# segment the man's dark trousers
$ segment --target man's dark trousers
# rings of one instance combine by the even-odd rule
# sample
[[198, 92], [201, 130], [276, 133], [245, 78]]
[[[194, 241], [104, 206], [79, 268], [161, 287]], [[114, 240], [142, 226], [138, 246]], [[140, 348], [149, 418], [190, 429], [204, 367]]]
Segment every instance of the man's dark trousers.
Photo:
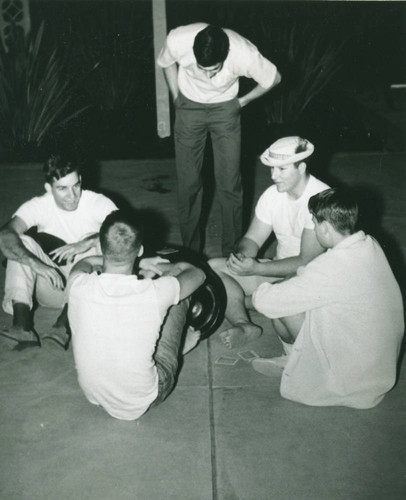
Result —
[[175, 102], [176, 113], [175, 126], [175, 145], [178, 186], [180, 228], [183, 242], [185, 246], [200, 253], [201, 249], [200, 230], [200, 221], [203, 190], [201, 173], [207, 134], [210, 133], [213, 149], [215, 179], [218, 199], [221, 211], [222, 233], [222, 249], [223, 255], [228, 255], [233, 249], [235, 243], [241, 237], [242, 223], [242, 192], [240, 166], [241, 132], [240, 112], [241, 108], [237, 98], [226, 102], [211, 104], [205, 104], [194, 102], [180, 94]]

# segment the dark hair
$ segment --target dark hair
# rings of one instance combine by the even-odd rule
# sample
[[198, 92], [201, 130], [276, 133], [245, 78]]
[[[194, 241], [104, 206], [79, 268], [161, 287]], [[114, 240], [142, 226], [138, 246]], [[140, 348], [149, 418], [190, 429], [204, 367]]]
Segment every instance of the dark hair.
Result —
[[[299, 143], [295, 150], [295, 154], [297, 154], [303, 152], [307, 150], [307, 146], [308, 142], [306, 139], [300, 139]], [[297, 169], [301, 163], [306, 162], [306, 168], [310, 159], [309, 157], [294, 163], [294, 165]], [[308, 171], [308, 169], [305, 170]]]
[[308, 206], [310, 212], [319, 223], [326, 221], [330, 223], [336, 231], [342, 234], [352, 234], [356, 231], [356, 227], [358, 222], [359, 209], [355, 194], [348, 188], [335, 188], [323, 191], [313, 196], [309, 199]]
[[213, 66], [219, 63], [223, 63], [227, 57], [229, 50], [229, 40], [227, 35], [220, 27], [209, 25], [195, 36], [193, 47], [194, 54], [197, 62], [202, 68]]
[[110, 213], [105, 219], [101, 226], [99, 235], [101, 247], [103, 255], [116, 262], [122, 262], [137, 255], [142, 243], [143, 235], [143, 226], [141, 222], [134, 214], [117, 210]]
[[81, 168], [79, 164], [69, 160], [58, 154], [52, 154], [49, 158], [43, 165], [43, 172], [45, 177], [45, 181], [52, 185], [53, 182], [62, 178], [73, 172], [77, 172], [79, 176], [81, 173]]

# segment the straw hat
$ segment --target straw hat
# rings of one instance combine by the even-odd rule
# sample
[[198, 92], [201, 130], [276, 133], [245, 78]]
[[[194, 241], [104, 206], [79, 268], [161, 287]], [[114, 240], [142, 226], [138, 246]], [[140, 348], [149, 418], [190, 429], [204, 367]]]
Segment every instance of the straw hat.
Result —
[[278, 167], [298, 162], [310, 156], [314, 151], [314, 145], [307, 140], [296, 136], [292, 136], [279, 139], [275, 142], [262, 154], [260, 158], [263, 164], [272, 167]]

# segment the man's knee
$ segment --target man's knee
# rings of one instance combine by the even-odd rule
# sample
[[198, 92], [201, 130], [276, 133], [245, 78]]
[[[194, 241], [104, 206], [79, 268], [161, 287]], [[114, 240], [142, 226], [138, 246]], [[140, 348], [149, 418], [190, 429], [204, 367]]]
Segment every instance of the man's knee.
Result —
[[296, 315], [280, 318], [278, 319], [287, 330], [293, 339], [296, 339], [299, 333], [304, 321], [305, 315], [305, 313], [301, 313]]
[[224, 272], [226, 272], [227, 268], [227, 267], [226, 263], [227, 259], [222, 257], [220, 258], [213, 258], [208, 261], [208, 263], [213, 270], [215, 272], [218, 274]]

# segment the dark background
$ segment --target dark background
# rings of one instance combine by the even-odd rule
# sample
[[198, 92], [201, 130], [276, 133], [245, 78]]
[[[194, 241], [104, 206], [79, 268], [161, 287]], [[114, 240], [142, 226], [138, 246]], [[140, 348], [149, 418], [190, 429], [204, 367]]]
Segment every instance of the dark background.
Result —
[[[404, 150], [404, 91], [390, 89], [390, 84], [406, 82], [406, 38], [405, 34], [406, 2], [312, 2], [237, 0], [166, 0], [168, 30], [183, 24], [202, 21], [233, 29], [253, 42], [265, 56], [275, 63], [283, 76], [283, 83], [276, 89], [243, 110], [243, 160], [259, 154], [276, 138], [288, 134], [302, 134], [327, 151]], [[152, 2], [147, 0], [119, 1], [45, 1], [33, 0], [29, 3], [33, 35], [44, 21], [44, 31], [38, 58], [46, 60], [55, 48], [62, 66], [62, 79], [70, 79], [72, 99], [66, 112], [85, 108], [77, 117], [65, 123], [62, 119], [56, 120], [41, 140], [27, 139], [0, 140], [0, 153], [3, 160], [38, 160], [50, 149], [74, 149], [78, 154], [97, 159], [174, 157], [172, 138], [159, 139], [156, 132], [156, 119], [153, 40], [152, 35]], [[240, 93], [249, 90], [255, 83], [241, 78]], [[278, 99], [285, 104], [282, 112], [276, 117], [275, 110]], [[323, 85], [319, 91], [311, 91], [310, 86], [320, 80]], [[329, 69], [333, 74], [324, 84], [323, 76]], [[308, 88], [295, 92], [308, 79]], [[309, 95], [309, 102], [305, 109], [300, 108]]]

